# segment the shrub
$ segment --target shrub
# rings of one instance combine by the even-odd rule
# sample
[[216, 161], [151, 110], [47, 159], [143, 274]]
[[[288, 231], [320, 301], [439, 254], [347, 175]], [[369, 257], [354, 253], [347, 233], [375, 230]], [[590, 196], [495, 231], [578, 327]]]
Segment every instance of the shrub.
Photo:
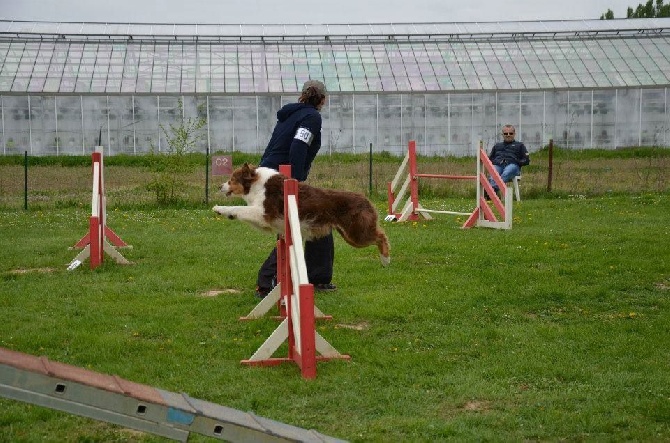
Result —
[[153, 145], [150, 158], [150, 168], [154, 173], [154, 177], [147, 186], [148, 190], [155, 193], [157, 203], [162, 206], [180, 203], [180, 198], [178, 194], [179, 189], [184, 188], [186, 184], [181, 177], [193, 169], [188, 159], [188, 154], [193, 152], [198, 141], [204, 138], [205, 134], [202, 130], [207, 125], [205, 117], [195, 118], [191, 117], [183, 118], [183, 102], [179, 98], [178, 105], [179, 116], [182, 116], [179, 124], [169, 124], [169, 131], [162, 123], [160, 127], [164, 134], [168, 144], [167, 151], [163, 153], [157, 152]]

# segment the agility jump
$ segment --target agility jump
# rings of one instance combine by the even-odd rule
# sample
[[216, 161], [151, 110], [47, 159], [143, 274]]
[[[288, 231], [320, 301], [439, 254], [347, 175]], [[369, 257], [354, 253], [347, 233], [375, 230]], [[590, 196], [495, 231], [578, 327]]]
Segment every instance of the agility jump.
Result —
[[[249, 365], [273, 365], [293, 361], [300, 367], [303, 378], [316, 378], [316, 361], [335, 359], [350, 359], [350, 356], [341, 354], [316, 331], [315, 324], [314, 287], [308, 282], [298, 211], [298, 180], [288, 178], [284, 183], [284, 236], [277, 241], [278, 262], [277, 267], [277, 285], [259, 305], [267, 300], [263, 307], [271, 306], [279, 296], [279, 304], [285, 316], [280, 324], [275, 330], [249, 359], [240, 362]], [[286, 340], [288, 344], [288, 356], [279, 358], [271, 356]], [[292, 176], [289, 165], [281, 165], [280, 172], [288, 177]]]
[[66, 269], [71, 270], [75, 269], [82, 264], [85, 259], [90, 258], [90, 268], [94, 269], [102, 264], [105, 252], [118, 263], [125, 264], [131, 264], [113, 247], [130, 247], [112, 230], [106, 224], [106, 200], [104, 182], [102, 146], [97, 146], [92, 154], [92, 166], [93, 178], [91, 208], [91, 215], [89, 219], [89, 231], [72, 248], [83, 249], [73, 260]]
[[[483, 142], [480, 141], [480, 145], [477, 154], [477, 192], [476, 197], [477, 201], [476, 206], [472, 213], [463, 225], [462, 228], [481, 227], [486, 227], [498, 229], [511, 229], [513, 216], [513, 193], [511, 188], [505, 184], [485, 152], [483, 146]], [[487, 177], [487, 173], [495, 181], [501, 193], [502, 201], [495, 192]], [[490, 196], [492, 207], [487, 204], [486, 195]], [[496, 212], [501, 220], [496, 217]]]
[[[481, 141], [477, 153], [477, 175], [454, 175], [419, 173], [416, 152], [416, 144], [414, 140], [408, 142], [408, 151], [392, 182], [387, 183], [388, 207], [388, 214], [384, 220], [391, 221], [415, 221], [423, 218], [428, 220], [432, 219], [431, 213], [468, 216], [462, 227], [467, 228], [477, 226], [501, 229], [512, 229], [512, 193], [504, 183], [488, 158]], [[463, 212], [427, 209], [422, 206], [419, 200], [419, 178], [445, 179], [452, 180], [474, 180], [477, 184], [477, 190], [475, 206], [472, 212]], [[486, 176], [487, 172], [496, 182], [501, 192], [504, 203], [495, 194]], [[490, 195], [494, 210], [487, 204], [485, 191]], [[503, 221], [498, 221], [499, 216]]]

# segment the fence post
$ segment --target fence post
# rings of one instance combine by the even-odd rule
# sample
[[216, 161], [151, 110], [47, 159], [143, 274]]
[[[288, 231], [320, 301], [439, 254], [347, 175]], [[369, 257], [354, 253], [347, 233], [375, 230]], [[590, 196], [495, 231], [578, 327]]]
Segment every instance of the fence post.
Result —
[[373, 146], [371, 142], [369, 145], [369, 194], [370, 198], [372, 195], [372, 191], [373, 181], [372, 177], [373, 171]]
[[551, 192], [552, 190], [553, 165], [553, 139], [549, 139], [548, 161], [548, 175], [547, 192]]
[[209, 170], [210, 154], [210, 150], [209, 146], [207, 146], [206, 155], [206, 164], [205, 191], [205, 205], [209, 205]]
[[28, 150], [24, 151], [24, 210], [28, 209]]

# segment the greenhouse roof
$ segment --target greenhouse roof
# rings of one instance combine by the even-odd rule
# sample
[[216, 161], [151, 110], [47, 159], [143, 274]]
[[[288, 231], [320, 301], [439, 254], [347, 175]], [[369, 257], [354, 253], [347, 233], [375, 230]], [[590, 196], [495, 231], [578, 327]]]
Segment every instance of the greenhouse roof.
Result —
[[375, 93], [561, 89], [670, 86], [670, 18], [608, 20], [508, 22], [286, 25], [272, 24], [165, 24], [71, 23], [0, 21], [0, 94], [235, 94], [296, 93], [307, 78], [323, 80], [330, 92]]

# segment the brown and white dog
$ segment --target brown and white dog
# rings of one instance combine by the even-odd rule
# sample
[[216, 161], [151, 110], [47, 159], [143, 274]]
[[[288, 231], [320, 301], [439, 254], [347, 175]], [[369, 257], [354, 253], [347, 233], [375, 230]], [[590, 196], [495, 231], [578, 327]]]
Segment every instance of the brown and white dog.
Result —
[[[358, 248], [376, 245], [379, 249], [382, 265], [386, 266], [390, 263], [389, 244], [386, 234], [379, 226], [377, 210], [365, 196], [352, 192], [318, 188], [299, 182], [298, 209], [302, 234], [304, 239], [312, 239], [326, 236], [333, 229], [337, 230], [345, 241], [352, 246]], [[284, 234], [284, 202], [283, 198], [284, 182], [287, 177], [270, 168], [250, 166], [246, 163], [233, 172], [229, 181], [222, 185], [221, 191], [227, 195], [241, 197], [246, 201], [247, 206], [214, 206], [212, 210], [231, 219], [244, 221], [260, 229], [280, 234]]]

